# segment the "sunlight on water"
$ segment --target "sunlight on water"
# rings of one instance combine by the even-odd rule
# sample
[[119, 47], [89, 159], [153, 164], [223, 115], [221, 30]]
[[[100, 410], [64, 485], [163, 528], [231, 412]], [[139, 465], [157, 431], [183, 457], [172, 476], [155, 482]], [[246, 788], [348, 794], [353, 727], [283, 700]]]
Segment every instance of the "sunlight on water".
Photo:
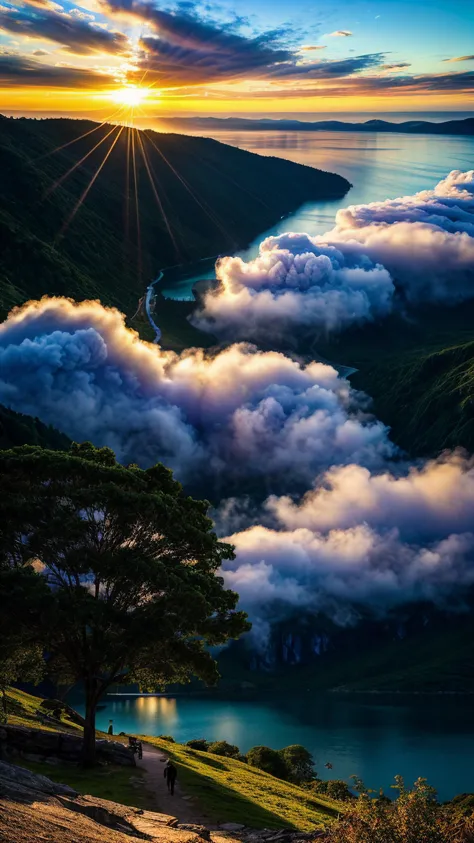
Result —
[[[389, 789], [395, 774], [403, 774], [409, 783], [422, 775], [438, 788], [441, 799], [451, 799], [455, 793], [474, 791], [474, 772], [471, 761], [474, 750], [474, 732], [471, 698], [434, 696], [363, 697], [359, 695], [309, 694], [299, 693], [293, 698], [280, 693], [277, 700], [224, 700], [211, 697], [134, 697], [108, 696], [103, 701], [107, 707], [98, 712], [98, 728], [106, 729], [112, 717], [116, 734], [120, 731], [135, 734], [170, 734], [180, 742], [203, 737], [210, 740], [225, 740], [238, 746], [245, 752], [252, 746], [262, 744], [276, 748], [300, 742], [313, 753], [318, 773], [322, 778], [347, 778], [353, 774], [360, 775], [369, 786]], [[329, 760], [334, 768], [328, 772], [323, 766]], [[83, 713], [83, 706], [76, 700], [72, 703]]]

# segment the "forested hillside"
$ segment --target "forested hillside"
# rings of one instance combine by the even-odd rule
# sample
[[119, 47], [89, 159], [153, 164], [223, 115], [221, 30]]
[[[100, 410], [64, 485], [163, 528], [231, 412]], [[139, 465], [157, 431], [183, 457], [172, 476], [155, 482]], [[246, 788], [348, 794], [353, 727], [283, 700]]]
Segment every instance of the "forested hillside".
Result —
[[0, 153], [2, 169], [0, 196], [0, 318], [4, 318], [12, 306], [43, 295], [67, 295], [79, 300], [93, 297], [132, 314], [145, 287], [161, 267], [224, 252], [244, 244], [306, 200], [343, 196], [351, 185], [341, 177], [279, 159], [262, 157], [209, 139], [143, 132], [80, 120], [59, 119], [37, 120], [0, 118]]

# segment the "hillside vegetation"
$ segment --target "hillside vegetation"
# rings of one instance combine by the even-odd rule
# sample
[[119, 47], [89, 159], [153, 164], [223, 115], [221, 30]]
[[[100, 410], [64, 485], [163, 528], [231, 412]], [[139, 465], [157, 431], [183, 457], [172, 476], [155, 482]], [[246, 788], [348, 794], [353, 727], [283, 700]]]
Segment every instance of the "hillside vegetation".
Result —
[[392, 438], [412, 456], [434, 456], [444, 449], [461, 446], [474, 452], [474, 301], [468, 301], [456, 307], [427, 306], [413, 309], [404, 317], [393, 315], [380, 323], [349, 331], [330, 341], [315, 341], [311, 344], [305, 343], [305, 352], [319, 352], [333, 362], [355, 367], [358, 371], [351, 377], [351, 385], [365, 391], [373, 400], [373, 412], [392, 428]]
[[341, 812], [343, 805], [335, 801], [314, 796], [311, 792], [274, 777], [241, 761], [206, 752], [201, 752], [161, 738], [147, 737], [143, 739], [160, 749], [177, 764], [179, 779], [187, 793], [196, 797], [205, 813], [217, 821], [236, 822], [255, 828], [275, 828], [288, 827], [304, 831], [313, 830], [317, 827], [324, 827]]
[[[2, 166], [0, 193], [0, 318], [4, 318], [12, 306], [43, 295], [67, 295], [76, 299], [99, 298], [106, 305], [117, 305], [129, 316], [135, 312], [139, 296], [161, 267], [228, 251], [248, 241], [306, 200], [344, 196], [350, 186], [344, 178], [280, 159], [264, 157], [206, 139], [95, 124], [91, 121], [64, 119], [31, 120], [0, 117], [0, 153]], [[100, 171], [109, 148], [110, 154]]]

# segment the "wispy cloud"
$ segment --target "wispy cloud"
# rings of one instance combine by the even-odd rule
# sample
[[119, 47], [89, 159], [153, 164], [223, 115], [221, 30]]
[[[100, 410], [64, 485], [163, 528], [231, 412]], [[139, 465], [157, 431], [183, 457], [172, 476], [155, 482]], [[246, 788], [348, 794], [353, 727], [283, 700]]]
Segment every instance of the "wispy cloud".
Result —
[[330, 33], [328, 37], [349, 37], [354, 36], [352, 32], [348, 30], [337, 30], [331, 33]]
[[474, 55], [463, 55], [465, 56], [451, 57], [453, 58], [444, 59], [443, 61], [448, 63], [455, 62], [473, 61], [474, 59]]
[[298, 52], [304, 52], [309, 51], [322, 50], [327, 48], [327, 45], [302, 45], [298, 50]]

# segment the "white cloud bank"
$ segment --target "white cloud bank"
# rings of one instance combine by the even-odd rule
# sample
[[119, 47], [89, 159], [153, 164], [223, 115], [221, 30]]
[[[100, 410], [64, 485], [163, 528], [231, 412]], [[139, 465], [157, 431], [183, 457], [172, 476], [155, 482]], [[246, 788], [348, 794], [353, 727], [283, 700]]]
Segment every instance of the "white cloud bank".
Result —
[[378, 475], [358, 465], [333, 467], [320, 481], [320, 485], [297, 502], [288, 497], [270, 497], [265, 506], [263, 515], [273, 526], [256, 525], [226, 537], [236, 546], [236, 559], [226, 563], [225, 577], [227, 585], [240, 593], [243, 606], [249, 609], [252, 616], [263, 617], [272, 603], [326, 612], [343, 624], [360, 609], [370, 609], [381, 614], [392, 607], [420, 600], [453, 607], [464, 590], [474, 584], [474, 462], [461, 453], [455, 453], [396, 474], [389, 467]]
[[123, 315], [96, 302], [78, 304], [59, 298], [28, 304], [12, 313], [0, 327], [0, 403], [58, 426], [73, 439], [112, 447], [120, 461], [149, 465], [161, 460], [175, 471], [179, 480], [190, 482], [207, 477], [214, 487], [233, 479], [265, 478], [268, 488], [284, 490], [296, 483], [308, 487], [316, 473], [333, 465], [356, 461], [365, 465], [377, 465], [395, 451], [384, 425], [365, 413], [366, 398], [350, 388], [331, 366], [315, 362], [305, 365], [276, 352], [262, 352], [246, 344], [234, 345], [212, 357], [197, 349], [178, 355], [142, 341], [124, 325]]
[[271, 340], [307, 327], [320, 334], [340, 331], [353, 325], [380, 318], [392, 309], [398, 295], [412, 302], [432, 301], [455, 303], [474, 296], [474, 171], [453, 171], [433, 189], [393, 200], [346, 208], [337, 213], [335, 227], [324, 235], [316, 237], [290, 233], [268, 238], [261, 244], [259, 256], [250, 263], [234, 257], [222, 258], [217, 265], [218, 288], [206, 295], [203, 307], [193, 318], [193, 324], [226, 339]]

